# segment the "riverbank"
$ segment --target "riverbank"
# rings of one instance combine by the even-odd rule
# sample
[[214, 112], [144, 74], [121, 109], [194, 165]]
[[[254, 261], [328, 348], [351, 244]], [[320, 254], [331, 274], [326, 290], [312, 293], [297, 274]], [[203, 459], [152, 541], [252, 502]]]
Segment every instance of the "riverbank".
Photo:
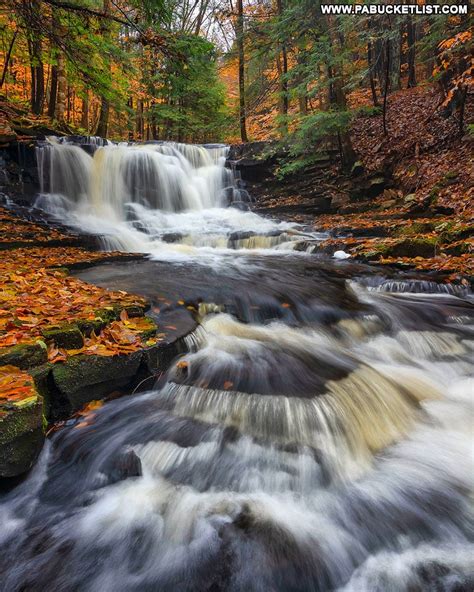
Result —
[[71, 276], [70, 271], [106, 262], [140, 260], [142, 255], [92, 250], [79, 245], [90, 243], [90, 239], [40, 222], [33, 223], [0, 207], [0, 248], [2, 252], [2, 269], [0, 280], [0, 477], [11, 477], [24, 472], [31, 466], [41, 449], [47, 427], [53, 423], [67, 418], [95, 400], [130, 392], [147, 379], [163, 371], [182, 346], [182, 335], [176, 326], [160, 326], [146, 298], [121, 291], [111, 291], [89, 284]]
[[[388, 99], [387, 120], [388, 136], [383, 133], [382, 113], [374, 109], [360, 110], [352, 121], [351, 136], [358, 160], [349, 174], [343, 174], [340, 169], [337, 150], [322, 145], [316, 162], [295, 174], [279, 178], [280, 165], [289, 157], [278, 145], [261, 142], [237, 147], [232, 150], [235, 163], [255, 200], [253, 209], [262, 214], [299, 222], [331, 234], [327, 240], [314, 245], [302, 245], [316, 253], [331, 255], [342, 250], [348, 258], [394, 268], [419, 271], [441, 281], [472, 285], [474, 273], [474, 162], [472, 155], [474, 140], [471, 132], [460, 136], [456, 118], [444, 118], [437, 108], [439, 94], [432, 85], [395, 92]], [[469, 95], [465, 113], [467, 123], [474, 121], [474, 104]]]

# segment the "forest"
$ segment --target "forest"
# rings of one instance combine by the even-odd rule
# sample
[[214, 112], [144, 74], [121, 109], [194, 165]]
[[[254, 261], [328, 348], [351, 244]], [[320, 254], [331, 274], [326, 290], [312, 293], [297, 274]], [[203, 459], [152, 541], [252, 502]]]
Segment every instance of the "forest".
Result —
[[117, 140], [174, 140], [184, 142], [235, 141], [278, 139], [289, 143], [300, 167], [311, 158], [311, 146], [322, 137], [336, 135], [345, 161], [353, 161], [353, 150], [347, 133], [352, 119], [361, 111], [366, 115], [383, 113], [384, 135], [389, 133], [386, 123], [387, 97], [401, 89], [434, 82], [439, 89], [439, 109], [457, 118], [460, 131], [464, 125], [464, 107], [472, 76], [472, 14], [456, 15], [323, 15], [316, 0], [183, 0], [105, 1], [11, 0], [1, 9], [2, 96], [12, 108], [25, 110], [34, 117], [63, 132], [96, 135]]

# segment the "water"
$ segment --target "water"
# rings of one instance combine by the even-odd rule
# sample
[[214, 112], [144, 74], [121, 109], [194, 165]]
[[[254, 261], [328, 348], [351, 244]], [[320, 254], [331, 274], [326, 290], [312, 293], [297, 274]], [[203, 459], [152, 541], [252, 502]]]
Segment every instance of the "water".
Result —
[[224, 166], [228, 150], [226, 146], [203, 147], [174, 143], [155, 143], [136, 145], [107, 145], [99, 148], [96, 141], [87, 152], [84, 146], [50, 139], [47, 144], [37, 149], [39, 170], [42, 181], [41, 194], [35, 205], [61, 220], [84, 231], [100, 234], [105, 248], [151, 253], [157, 258], [167, 260], [191, 260], [196, 258], [219, 264], [221, 251], [231, 249], [293, 249], [298, 240], [321, 238], [322, 234], [305, 232], [288, 223], [265, 220], [248, 210], [250, 196], [238, 183], [231, 170]]
[[[66, 196], [42, 198], [68, 223], [89, 229], [102, 206], [114, 212], [102, 226], [119, 229], [106, 240], [118, 241], [126, 227], [152, 260], [95, 267], [80, 276], [107, 287], [135, 290], [151, 299], [158, 321], [170, 311], [180, 311], [180, 298], [199, 307], [199, 327], [187, 339], [188, 350], [148, 392], [110, 402], [83, 421], [66, 427], [50, 438], [33, 473], [0, 502], [1, 591], [214, 591], [353, 591], [357, 592], [466, 591], [474, 589], [472, 528], [473, 308], [468, 290], [450, 293], [427, 282], [385, 281], [345, 262], [323, 261], [281, 246], [308, 236], [306, 229], [261, 219], [248, 212], [223, 207], [222, 184], [198, 204], [158, 201], [159, 208], [140, 203], [141, 193], [123, 183], [130, 151], [151, 151], [152, 159], [187, 157], [179, 183], [192, 186], [198, 176], [217, 178], [223, 156], [203, 154], [201, 148], [153, 147], [149, 148], [99, 147], [87, 162], [87, 190], [66, 183]], [[72, 178], [67, 145], [52, 148], [65, 160], [53, 180]], [[91, 189], [97, 164], [103, 167], [101, 193]], [[162, 240], [171, 216], [175, 243]], [[103, 188], [114, 184], [124, 192], [112, 194]], [[132, 226], [138, 219], [149, 224], [146, 230]], [[209, 155], [218, 164], [200, 166]], [[166, 195], [150, 186], [147, 195]], [[56, 205], [67, 197], [68, 210]], [[203, 167], [217, 167], [208, 177]], [[140, 215], [131, 219], [129, 205]]]

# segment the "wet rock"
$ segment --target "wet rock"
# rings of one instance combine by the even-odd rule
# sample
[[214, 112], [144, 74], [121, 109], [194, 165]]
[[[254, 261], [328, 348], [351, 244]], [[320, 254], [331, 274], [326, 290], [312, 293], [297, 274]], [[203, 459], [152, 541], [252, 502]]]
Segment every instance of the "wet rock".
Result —
[[57, 347], [67, 349], [78, 349], [82, 348], [84, 344], [83, 335], [77, 326], [73, 325], [62, 325], [64, 326], [53, 327], [43, 330], [42, 335], [46, 341], [52, 341]]
[[13, 477], [26, 472], [32, 467], [42, 448], [44, 440], [43, 413], [43, 400], [38, 394], [16, 403], [1, 405], [0, 410], [0, 478]]
[[141, 460], [133, 450], [127, 450], [122, 453], [113, 459], [110, 466], [103, 469], [108, 477], [108, 483], [114, 483], [133, 477], [138, 477], [142, 476], [142, 467]]
[[249, 211], [250, 209], [249, 203], [241, 201], [235, 201], [237, 202], [233, 202], [227, 207], [232, 207], [242, 211]]
[[184, 236], [180, 233], [174, 232], [176, 233], [169, 233], [162, 236], [161, 239], [163, 242], [170, 243], [175, 243], [181, 241], [183, 237]]
[[88, 402], [98, 399], [115, 390], [126, 388], [131, 385], [140, 365], [143, 353], [141, 350], [127, 355], [121, 355], [108, 357], [79, 355], [70, 358], [64, 363], [56, 364], [51, 371], [54, 384], [58, 391], [58, 396], [53, 402], [53, 406], [58, 404], [61, 397], [61, 409], [53, 409], [53, 415], [60, 413], [62, 415], [76, 411]]
[[41, 365], [47, 362], [47, 349], [46, 344], [42, 341], [38, 341], [31, 344], [23, 344], [1, 349], [0, 358], [0, 366], [7, 365], [15, 366], [21, 369], [26, 369], [35, 366]]

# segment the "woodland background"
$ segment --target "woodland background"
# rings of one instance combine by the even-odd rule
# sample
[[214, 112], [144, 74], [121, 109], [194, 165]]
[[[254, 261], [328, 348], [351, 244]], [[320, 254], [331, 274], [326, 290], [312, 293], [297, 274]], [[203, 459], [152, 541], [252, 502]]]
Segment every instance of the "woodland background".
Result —
[[312, 146], [325, 136], [337, 137], [343, 161], [349, 167], [355, 159], [348, 129], [357, 117], [382, 115], [383, 134], [389, 136], [386, 113], [391, 95], [401, 89], [434, 83], [437, 93], [436, 111], [446, 117], [455, 117], [460, 133], [465, 133], [465, 106], [472, 83], [472, 16], [323, 16], [316, 0], [9, 0], [0, 11], [1, 75], [1, 95], [4, 107], [29, 116], [65, 133], [93, 134], [118, 140], [171, 140], [195, 142], [279, 139], [289, 146], [291, 159], [281, 167], [283, 175], [310, 164], [314, 154]]

